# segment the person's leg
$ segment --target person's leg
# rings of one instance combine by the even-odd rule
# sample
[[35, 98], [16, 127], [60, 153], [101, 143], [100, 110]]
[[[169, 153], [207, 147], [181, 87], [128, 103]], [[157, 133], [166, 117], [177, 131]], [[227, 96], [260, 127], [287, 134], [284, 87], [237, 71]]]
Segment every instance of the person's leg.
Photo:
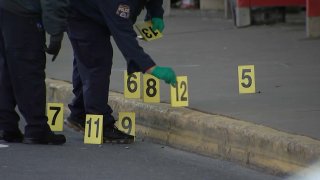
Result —
[[111, 43], [109, 30], [104, 26], [97, 23], [93, 20], [78, 14], [79, 17], [71, 18], [69, 22], [69, 37], [73, 46], [76, 63], [75, 64], [81, 79], [82, 85], [83, 100], [86, 114], [92, 114], [103, 115], [104, 121], [104, 140], [113, 140], [126, 143], [133, 141], [133, 136], [127, 135], [117, 130], [114, 125], [115, 121], [114, 117], [112, 115], [112, 110], [108, 103], [109, 85], [111, 72], [113, 51]]
[[0, 98], [0, 139], [2, 139], [9, 142], [21, 142], [23, 137], [19, 129], [18, 125], [19, 117], [16, 111], [15, 110], [16, 102], [14, 98], [14, 94], [13, 93], [11, 80], [10, 76], [8, 72], [8, 67], [6, 61], [6, 59], [4, 41], [2, 30], [3, 22], [2, 24], [3, 16], [1, 8], [0, 10]]
[[[81, 96], [83, 93], [83, 101], [85, 109], [85, 114], [97, 114], [104, 115], [104, 124], [113, 124], [115, 119], [111, 116], [112, 110], [108, 104], [109, 80], [111, 74], [112, 60], [113, 52], [107, 28], [79, 14], [78, 16], [70, 19], [68, 33], [74, 52], [75, 59], [74, 68], [74, 72], [80, 76], [74, 76], [73, 80], [77, 80], [74, 83], [74, 92], [76, 96]], [[82, 101], [80, 97], [73, 100], [73, 103]], [[78, 111], [74, 109], [80, 109], [72, 105], [71, 110]], [[82, 83], [82, 90], [80, 87]], [[81, 80], [77, 79], [80, 77]]]
[[71, 112], [69, 116], [66, 120], [66, 124], [71, 128], [76, 129], [74, 130], [84, 132], [85, 124], [85, 109], [84, 105], [82, 83], [78, 70], [77, 66], [77, 62], [74, 58], [73, 63], [73, 70], [72, 77], [73, 91], [74, 97], [72, 101], [68, 106]]
[[60, 144], [65, 142], [65, 138], [61, 136], [57, 137], [53, 134], [47, 122], [46, 109], [46, 96], [45, 73], [46, 56], [44, 51], [45, 43], [45, 33], [41, 24], [41, 20], [33, 18], [29, 18], [16, 15], [6, 11], [2, 11], [4, 16], [3, 21], [3, 32], [6, 51], [6, 56], [9, 74], [11, 75], [12, 88], [16, 102], [21, 113], [24, 117], [27, 123], [25, 130], [25, 137], [26, 143], [41, 143], [45, 144], [49, 143], [56, 144]]

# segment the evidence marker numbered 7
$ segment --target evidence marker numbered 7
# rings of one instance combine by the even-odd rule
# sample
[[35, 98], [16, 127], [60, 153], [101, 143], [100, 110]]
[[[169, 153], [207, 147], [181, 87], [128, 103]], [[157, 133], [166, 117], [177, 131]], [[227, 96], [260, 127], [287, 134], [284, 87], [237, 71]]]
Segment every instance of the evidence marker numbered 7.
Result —
[[52, 131], [63, 131], [63, 121], [64, 107], [63, 103], [48, 103], [47, 106], [48, 126], [49, 125]]
[[189, 106], [189, 102], [188, 87], [188, 81], [187, 76], [177, 76], [177, 83], [175, 87], [171, 86], [170, 85], [171, 93], [171, 106], [174, 107], [185, 107]]
[[254, 93], [256, 92], [255, 83], [255, 70], [254, 65], [240, 65], [242, 66], [238, 66], [238, 70], [239, 88], [239, 93], [242, 94]]
[[162, 33], [158, 30], [152, 30], [152, 25], [151, 21], [147, 21], [147, 22], [140, 23], [135, 25], [137, 29], [143, 38], [144, 40], [149, 41], [155, 40], [161, 38], [163, 36]]

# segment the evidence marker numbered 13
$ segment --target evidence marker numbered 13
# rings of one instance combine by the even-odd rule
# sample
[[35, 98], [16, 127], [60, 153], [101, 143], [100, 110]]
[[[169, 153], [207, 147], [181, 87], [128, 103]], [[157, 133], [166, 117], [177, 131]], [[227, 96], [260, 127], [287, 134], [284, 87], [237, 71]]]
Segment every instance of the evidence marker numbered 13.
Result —
[[152, 25], [151, 21], [145, 21], [147, 22], [140, 23], [135, 25], [137, 29], [143, 38], [144, 40], [149, 41], [155, 40], [161, 38], [163, 36], [161, 32], [158, 30], [152, 30]]
[[240, 65], [242, 66], [238, 66], [238, 70], [239, 88], [239, 93], [242, 94], [254, 93], [256, 92], [255, 83], [255, 70], [254, 65]]
[[160, 103], [160, 80], [152, 75], [148, 74], [144, 74], [143, 77], [143, 101], [147, 103]]
[[84, 143], [87, 144], [102, 144], [103, 142], [103, 115], [99, 115], [87, 114], [86, 117], [85, 130], [84, 139]]
[[118, 121], [116, 121], [116, 125], [119, 130], [125, 132], [125, 133], [130, 135], [135, 136], [135, 113], [133, 112], [119, 112], [118, 119]]
[[63, 131], [63, 117], [64, 107], [63, 103], [48, 103], [47, 105], [47, 109], [48, 123], [52, 131]]
[[187, 76], [177, 76], [177, 82], [176, 87], [170, 86], [171, 92], [171, 106], [174, 107], [185, 107], [189, 105], [188, 87], [188, 81]]
[[139, 99], [141, 96], [141, 73], [139, 72], [133, 73], [129, 75], [128, 76], [127, 71], [124, 71], [124, 97], [127, 98], [135, 98]]

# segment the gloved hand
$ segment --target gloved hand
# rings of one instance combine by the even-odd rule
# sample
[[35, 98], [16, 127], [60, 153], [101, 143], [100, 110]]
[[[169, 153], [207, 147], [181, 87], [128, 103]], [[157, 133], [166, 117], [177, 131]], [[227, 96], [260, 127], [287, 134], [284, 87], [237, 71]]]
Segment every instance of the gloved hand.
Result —
[[53, 55], [52, 62], [55, 61], [56, 58], [61, 48], [61, 44], [63, 37], [63, 33], [61, 33], [56, 35], [52, 35], [51, 34], [50, 39], [49, 47], [46, 47], [45, 50], [47, 53]]
[[171, 84], [173, 86], [177, 85], [176, 84], [176, 75], [174, 71], [171, 69], [173, 68], [167, 67], [156, 66], [152, 69], [151, 74], [154, 76], [160, 79], [165, 81], [167, 84]]
[[162, 18], [153, 18], [151, 19], [152, 25], [152, 29], [153, 31], [158, 30], [161, 32], [163, 31], [164, 27], [165, 27], [164, 22]]

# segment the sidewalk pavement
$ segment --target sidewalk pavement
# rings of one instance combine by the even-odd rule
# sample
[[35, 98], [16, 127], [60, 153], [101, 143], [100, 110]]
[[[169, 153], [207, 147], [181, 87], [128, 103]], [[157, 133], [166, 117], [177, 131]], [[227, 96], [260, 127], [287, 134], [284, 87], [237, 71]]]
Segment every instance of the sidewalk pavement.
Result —
[[[290, 173], [308, 165], [320, 158], [320, 123], [319, 119], [320, 113], [320, 39], [307, 39], [305, 34], [304, 15], [291, 19], [289, 23], [266, 26], [255, 26], [238, 29], [233, 26], [232, 20], [223, 19], [223, 13], [208, 11], [171, 11], [172, 15], [165, 20], [166, 27], [163, 39], [152, 42], [140, 42], [146, 52], [152, 56], [159, 65], [174, 67], [178, 75], [187, 75], [189, 83], [189, 93], [190, 103], [189, 108], [173, 108], [169, 107], [169, 87], [161, 83], [161, 104], [146, 104], [136, 100], [124, 100], [122, 94], [116, 93], [111, 93], [110, 102], [116, 112], [134, 110], [138, 117], [138, 131], [139, 135], [148, 137], [175, 147], [210, 156], [217, 156], [240, 162], [244, 164], [266, 168], [275, 173]], [[49, 62], [47, 66], [47, 76], [51, 78], [71, 81], [72, 50], [67, 40], [58, 60], [53, 64]], [[255, 65], [256, 87], [260, 93], [245, 95], [238, 95], [238, 65]], [[114, 44], [114, 66], [111, 79], [111, 89], [116, 92], [123, 92], [123, 72], [126, 66], [124, 59]], [[50, 101], [62, 101], [67, 104], [72, 97], [70, 84], [48, 80], [48, 97]]]

